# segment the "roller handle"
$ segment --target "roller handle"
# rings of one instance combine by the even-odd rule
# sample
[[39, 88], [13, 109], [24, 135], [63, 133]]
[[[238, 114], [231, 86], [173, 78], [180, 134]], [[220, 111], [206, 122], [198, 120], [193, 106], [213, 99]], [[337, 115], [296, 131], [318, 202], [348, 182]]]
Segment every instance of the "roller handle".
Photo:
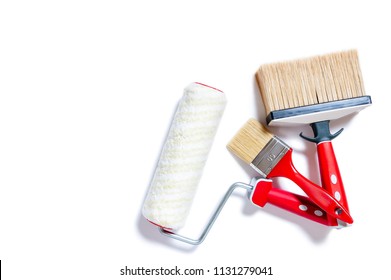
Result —
[[272, 188], [272, 181], [267, 179], [259, 179], [255, 185], [251, 195], [250, 199], [254, 204], [258, 206], [263, 207], [268, 203], [295, 214], [313, 221], [320, 223], [324, 225], [328, 225], [328, 215], [315, 204], [307, 197], [292, 193], [285, 190], [276, 188]]
[[326, 213], [322, 210], [307, 197], [296, 194], [280, 189], [273, 188], [269, 193], [268, 198], [268, 202], [278, 207], [313, 221], [326, 225], [328, 225], [328, 221]]
[[339, 219], [349, 224], [353, 223], [353, 220], [348, 211], [333, 197], [324, 189], [315, 184], [306, 178], [297, 171], [293, 164], [292, 159], [292, 149], [290, 149], [280, 160], [275, 166], [272, 171], [268, 174], [268, 178], [277, 177], [285, 177], [291, 180], [301, 188], [313, 202], [326, 212], [329, 215], [337, 219]]

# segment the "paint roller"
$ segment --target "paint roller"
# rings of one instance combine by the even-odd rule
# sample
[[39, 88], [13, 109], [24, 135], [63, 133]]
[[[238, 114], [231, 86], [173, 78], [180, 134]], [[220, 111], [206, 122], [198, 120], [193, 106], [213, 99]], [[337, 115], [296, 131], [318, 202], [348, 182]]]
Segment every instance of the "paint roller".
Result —
[[184, 89], [183, 96], [179, 103], [168, 133], [168, 135], [164, 145], [147, 195], [143, 207], [143, 214], [146, 219], [162, 228], [173, 230], [177, 230], [184, 226], [187, 217], [189, 213], [196, 190], [199, 182], [221, 118], [226, 105], [226, 99], [225, 94], [221, 91], [200, 83], [192, 83]]

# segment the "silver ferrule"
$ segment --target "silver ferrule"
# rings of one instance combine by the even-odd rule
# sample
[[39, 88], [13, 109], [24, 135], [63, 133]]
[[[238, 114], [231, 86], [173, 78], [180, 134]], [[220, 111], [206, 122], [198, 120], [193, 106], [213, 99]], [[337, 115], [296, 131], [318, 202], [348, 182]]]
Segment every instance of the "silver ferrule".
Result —
[[256, 170], [264, 177], [267, 177], [268, 175], [277, 164], [288, 151], [291, 148], [280, 139], [278, 137], [274, 136], [265, 146], [261, 151], [254, 159], [250, 165]]

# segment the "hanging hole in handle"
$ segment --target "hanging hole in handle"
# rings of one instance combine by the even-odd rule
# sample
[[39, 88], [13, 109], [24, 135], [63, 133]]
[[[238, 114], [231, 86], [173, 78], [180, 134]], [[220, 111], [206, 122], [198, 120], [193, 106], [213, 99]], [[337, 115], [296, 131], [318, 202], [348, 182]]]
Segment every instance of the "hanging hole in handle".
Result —
[[344, 211], [340, 208], [336, 208], [335, 211], [335, 212], [337, 215], [341, 215], [343, 212]]

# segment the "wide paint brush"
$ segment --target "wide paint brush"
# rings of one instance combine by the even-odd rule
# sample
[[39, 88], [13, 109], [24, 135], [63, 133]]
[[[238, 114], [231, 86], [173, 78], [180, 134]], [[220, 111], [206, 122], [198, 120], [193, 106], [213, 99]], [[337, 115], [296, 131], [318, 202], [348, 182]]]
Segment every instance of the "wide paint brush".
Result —
[[[256, 77], [267, 115], [267, 123], [271, 126], [289, 126], [297, 124], [310, 124], [315, 137], [310, 137], [300, 134], [303, 138], [317, 144], [318, 157], [322, 186], [348, 210], [348, 204], [340, 172], [331, 140], [338, 136], [342, 132], [342, 128], [334, 134], [330, 132], [329, 124], [330, 120], [337, 119], [359, 111], [371, 105], [371, 97], [365, 94], [357, 51], [351, 50], [302, 59], [271, 64], [262, 65], [256, 73]], [[330, 217], [329, 226], [345, 226], [337, 220]]]

